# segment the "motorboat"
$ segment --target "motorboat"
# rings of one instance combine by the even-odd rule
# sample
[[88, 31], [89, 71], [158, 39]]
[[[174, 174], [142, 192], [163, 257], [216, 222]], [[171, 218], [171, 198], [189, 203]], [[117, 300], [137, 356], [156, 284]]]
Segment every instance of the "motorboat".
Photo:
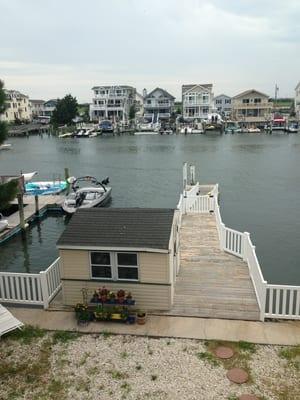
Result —
[[[99, 207], [104, 205], [109, 200], [111, 196], [112, 188], [107, 186], [109, 182], [109, 177], [100, 182], [96, 178], [89, 176], [84, 176], [71, 181], [72, 185], [72, 192], [68, 195], [66, 197], [62, 205], [64, 211], [69, 214], [73, 214], [77, 209], [82, 208], [86, 208]], [[83, 182], [82, 181], [91, 183], [95, 186], [90, 186], [79, 188], [79, 182]]]
[[72, 138], [74, 137], [74, 133], [73, 132], [69, 132], [67, 133], [61, 134], [57, 137], [62, 138]]
[[184, 126], [186, 127], [182, 127], [180, 131], [180, 133], [186, 134], [188, 133], [192, 133], [192, 127], [190, 126]]
[[28, 195], [55, 195], [60, 193], [66, 190], [68, 183], [65, 181], [56, 180], [52, 181], [29, 182], [25, 183], [25, 194]]
[[102, 133], [113, 133], [114, 131], [114, 129], [111, 121], [109, 120], [104, 120], [99, 123], [99, 129], [101, 132]]
[[173, 130], [171, 129], [161, 129], [159, 133], [162, 135], [169, 135], [173, 134]]
[[135, 135], [158, 135], [159, 132], [153, 131], [138, 131], [133, 134]]
[[0, 150], [10, 150], [12, 146], [12, 144], [8, 143], [6, 144], [4, 144], [0, 145]]
[[191, 134], [203, 134], [204, 132], [205, 131], [201, 128], [192, 128], [191, 130]]
[[8, 224], [8, 220], [4, 219], [3, 215], [0, 212], [0, 232], [1, 232], [8, 228], [9, 222]]
[[253, 128], [248, 128], [248, 133], [259, 133], [262, 131], [260, 129], [256, 127], [251, 127]]
[[294, 125], [289, 125], [291, 126], [288, 126], [286, 130], [288, 131], [286, 132], [293, 133], [298, 133], [299, 129], [298, 126]]

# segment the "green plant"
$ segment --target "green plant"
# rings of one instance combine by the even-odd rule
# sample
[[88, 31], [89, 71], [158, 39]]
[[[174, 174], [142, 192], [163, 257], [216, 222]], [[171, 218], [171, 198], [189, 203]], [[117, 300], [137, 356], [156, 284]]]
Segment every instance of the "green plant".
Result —
[[121, 354], [121, 358], [124, 359], [128, 357], [128, 353], [125, 351], [124, 350]]
[[75, 340], [80, 336], [79, 334], [75, 332], [63, 331], [56, 331], [53, 335], [53, 344], [60, 343], [66, 343], [70, 341]]
[[117, 379], [118, 380], [127, 378], [128, 376], [127, 374], [122, 372], [123, 371], [115, 370], [109, 370], [108, 372], [111, 376], [113, 379]]
[[46, 332], [45, 330], [40, 329], [40, 328], [29, 325], [25, 325], [21, 330], [16, 330], [6, 335], [5, 337], [14, 340], [19, 340], [26, 344], [31, 343], [32, 340], [36, 340], [38, 338], [45, 336]]
[[218, 366], [219, 364], [218, 360], [216, 359], [212, 353], [208, 352], [200, 352], [196, 354], [197, 356], [200, 360], [204, 360], [208, 362], [212, 365], [214, 366]]
[[106, 339], [108, 338], [113, 334], [111, 332], [105, 330], [101, 332], [101, 334], [105, 340]]
[[239, 349], [245, 351], [249, 351], [251, 353], [255, 353], [256, 349], [256, 348], [255, 344], [249, 342], [243, 341], [239, 341], [238, 344], [237, 343]]

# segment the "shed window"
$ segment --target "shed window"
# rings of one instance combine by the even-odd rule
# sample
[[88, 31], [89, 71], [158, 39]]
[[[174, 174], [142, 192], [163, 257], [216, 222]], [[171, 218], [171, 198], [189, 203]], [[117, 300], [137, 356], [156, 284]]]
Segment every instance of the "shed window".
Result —
[[125, 280], [138, 280], [138, 265], [137, 254], [135, 253], [117, 253], [117, 261], [118, 275], [118, 279]]
[[110, 253], [104, 252], [91, 252], [91, 268], [92, 278], [96, 278], [111, 279], [112, 277], [112, 270]]

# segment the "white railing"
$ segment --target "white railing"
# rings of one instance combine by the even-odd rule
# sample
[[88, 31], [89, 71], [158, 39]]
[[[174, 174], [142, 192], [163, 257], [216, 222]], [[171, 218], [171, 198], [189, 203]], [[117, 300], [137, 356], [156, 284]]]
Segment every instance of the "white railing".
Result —
[[267, 284], [266, 308], [265, 317], [268, 318], [296, 319], [300, 320], [300, 286], [278, 285]]
[[197, 196], [200, 187], [198, 183], [194, 187], [184, 192], [184, 196], [181, 195], [179, 204], [181, 214], [188, 213], [208, 213], [214, 211], [221, 249], [243, 259], [247, 264], [260, 310], [260, 318], [262, 321], [266, 318], [300, 319], [300, 286], [278, 285], [268, 284], [264, 278], [257, 257], [255, 249], [248, 232], [243, 233], [233, 229], [226, 227], [222, 221], [218, 199], [218, 185], [215, 185], [209, 194], [205, 196]]
[[20, 273], [0, 272], [0, 302], [14, 303], [32, 305], [42, 305], [45, 309], [48, 308], [49, 303], [53, 297], [57, 294], [61, 287], [60, 275], [59, 258], [45, 271], [42, 271], [38, 274]]

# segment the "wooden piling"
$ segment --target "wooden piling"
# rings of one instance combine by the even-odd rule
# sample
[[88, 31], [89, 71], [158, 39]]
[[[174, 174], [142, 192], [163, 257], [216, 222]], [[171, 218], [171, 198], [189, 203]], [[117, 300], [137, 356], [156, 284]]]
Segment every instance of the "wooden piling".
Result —
[[39, 215], [39, 202], [38, 195], [35, 195], [35, 214], [38, 215]]
[[20, 226], [21, 229], [24, 230], [25, 230], [25, 224], [24, 213], [23, 196], [22, 194], [18, 194], [17, 196], [19, 212]]

